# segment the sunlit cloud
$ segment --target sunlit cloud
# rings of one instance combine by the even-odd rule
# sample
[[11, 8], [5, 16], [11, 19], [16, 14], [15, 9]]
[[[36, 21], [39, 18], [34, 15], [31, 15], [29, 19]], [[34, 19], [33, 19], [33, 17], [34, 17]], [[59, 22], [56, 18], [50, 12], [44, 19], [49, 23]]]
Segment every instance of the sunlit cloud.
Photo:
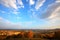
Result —
[[16, 15], [20, 14], [20, 12], [16, 11], [12, 11], [10, 12]]
[[[9, 8], [18, 9], [18, 6], [20, 7], [25, 7], [23, 6], [22, 0], [18, 0], [16, 1], [16, 0], [0, 0], [0, 4], [2, 4], [4, 6]], [[17, 5], [19, 5], [17, 6]]]
[[[57, 16], [55, 15], [60, 13], [59, 10], [60, 12], [60, 3], [54, 3], [50, 5], [49, 4], [46, 11], [39, 16], [38, 17], [42, 19], [44, 19], [51, 18]], [[55, 14], [55, 12], [56, 12], [56, 13]]]
[[43, 5], [46, 0], [38, 0], [35, 7], [37, 11], [41, 6], [43, 6]]
[[56, 2], [60, 2], [60, 0], [56, 0]]
[[[38, 19], [46, 20], [47, 21], [49, 25], [52, 25], [48, 27], [45, 28], [50, 28], [50, 27], [54, 28], [58, 28], [56, 26], [59, 25], [60, 27], [60, 2], [55, 2], [49, 5], [48, 6], [45, 12], [40, 14], [41, 15], [32, 14], [37, 16], [36, 17], [40, 18]], [[55, 26], [56, 27], [53, 27], [51, 26]]]
[[24, 8], [24, 4], [23, 4], [22, 0], [17, 0], [18, 8]]
[[50, 17], [48, 17], [49, 19], [60, 18], [59, 14], [60, 16], [59, 12], [60, 14], [60, 7], [59, 7], [57, 8], [56, 8], [54, 12], [53, 11]]
[[[20, 28], [19, 29], [21, 28], [20, 25], [21, 27], [20, 23], [13, 23], [8, 20], [1, 17], [0, 18], [0, 29], [16, 29]], [[17, 26], [18, 26], [18, 27], [17, 28]]]
[[[52, 28], [57, 28], [56, 26], [60, 26], [60, 0], [52, 0], [54, 1], [46, 0], [0, 0], [0, 29], [29, 29], [27, 28], [32, 29], [30, 28], [35, 29], [37, 28], [38, 29], [42, 28], [41, 29], [47, 28], [45, 29], [49, 28], [47, 29]], [[59, 29], [60, 27], [58, 27]], [[46, 5], [47, 4], [49, 5]]]
[[35, 1], [34, 3], [34, 0], [30, 0], [30, 5], [34, 5]]

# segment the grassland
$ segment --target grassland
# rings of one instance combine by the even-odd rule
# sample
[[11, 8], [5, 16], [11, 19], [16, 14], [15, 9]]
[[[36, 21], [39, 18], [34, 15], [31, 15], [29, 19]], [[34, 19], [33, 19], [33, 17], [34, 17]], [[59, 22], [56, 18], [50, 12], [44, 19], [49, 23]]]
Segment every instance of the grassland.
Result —
[[60, 40], [60, 29], [52, 29], [50, 30], [0, 30], [0, 40]]

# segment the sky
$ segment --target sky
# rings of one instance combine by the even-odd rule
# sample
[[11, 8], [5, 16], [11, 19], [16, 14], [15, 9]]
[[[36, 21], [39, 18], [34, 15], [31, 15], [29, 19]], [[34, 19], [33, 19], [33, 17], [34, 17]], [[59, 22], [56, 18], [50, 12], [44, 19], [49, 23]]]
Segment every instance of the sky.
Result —
[[60, 0], [0, 0], [0, 29], [51, 29], [60, 28]]

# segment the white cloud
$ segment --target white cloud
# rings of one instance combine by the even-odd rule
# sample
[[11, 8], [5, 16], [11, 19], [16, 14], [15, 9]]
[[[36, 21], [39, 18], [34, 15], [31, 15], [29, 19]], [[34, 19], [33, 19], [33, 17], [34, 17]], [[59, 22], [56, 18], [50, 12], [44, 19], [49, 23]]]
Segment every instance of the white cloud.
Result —
[[22, 0], [17, 0], [18, 8], [24, 8], [24, 6]]
[[[51, 27], [50, 28], [60, 28], [60, 27], [57, 27], [57, 26], [60, 26], [60, 3], [59, 2], [56, 2], [48, 6], [48, 10], [45, 12], [48, 13], [46, 14], [47, 17], [47, 14], [51, 14], [46, 18], [48, 22], [53, 26]], [[49, 28], [49, 27], [48, 28]]]
[[11, 13], [17, 15], [21, 13], [17, 10], [13, 10], [8, 13]]
[[60, 3], [54, 3], [50, 5], [49, 4], [48, 12], [46, 12], [52, 14], [47, 18], [50, 19], [60, 18]]
[[30, 0], [30, 5], [34, 5], [35, 1], [34, 3], [34, 0]]
[[0, 18], [0, 22], [5, 22], [7, 24], [11, 24], [11, 22], [10, 21], [5, 19], [1, 17]]
[[[23, 5], [22, 0], [0, 0], [0, 4], [1, 4], [9, 8], [18, 9], [18, 6], [17, 5], [20, 5], [21, 8]], [[17, 3], [18, 3], [19, 4], [17, 4]]]
[[60, 7], [58, 7], [54, 10], [56, 11], [53, 11], [50, 17], [48, 17], [49, 19], [58, 18], [60, 17], [59, 14], [60, 16], [59, 12], [60, 14]]
[[31, 26], [33, 22], [32, 21], [24, 22], [17, 22], [15, 23], [11, 22], [8, 20], [1, 17], [0, 18], [0, 29], [24, 29], [33, 28]]
[[0, 18], [0, 29], [22, 29], [22, 25], [21, 27], [20, 23], [13, 23], [8, 20], [1, 17]]
[[9, 1], [8, 5], [13, 8], [17, 9], [16, 0], [9, 0], [8, 3]]
[[34, 22], [31, 21], [26, 22], [24, 23], [29, 26], [30, 25]]
[[54, 26], [49, 26], [45, 28], [47, 29], [55, 29], [60, 28], [60, 25], [56, 25]]
[[16, 15], [17, 15], [21, 12], [16, 11], [11, 12]]
[[57, 17], [56, 16], [58, 13], [60, 16], [59, 12], [60, 14], [60, 3], [55, 3], [57, 2], [53, 3], [49, 5], [48, 6], [44, 13], [41, 13], [40, 17], [39, 15], [38, 17], [42, 19], [48, 19], [53, 17]]
[[23, 5], [22, 0], [17, 0], [17, 3], [21, 5]]
[[[55, 26], [58, 26], [59, 25], [60, 26], [60, 2], [55, 2], [49, 5], [48, 6], [44, 13], [42, 13], [40, 15], [37, 15], [37, 16], [39, 19], [45, 20], [48, 23], [46, 28], [49, 28], [52, 27], [52, 28], [57, 28], [57, 27], [55, 27]], [[50, 26], [49, 25], [50, 25]], [[54, 26], [54, 27], [53, 27]], [[58, 27], [59, 28], [59, 27]]]
[[60, 0], [56, 0], [56, 2], [60, 2]]
[[16, 2], [16, 0], [0, 0], [0, 4], [1, 4], [7, 7], [11, 7], [12, 8], [17, 9], [17, 5], [15, 4]]
[[29, 26], [34, 22], [32, 21], [27, 21], [25, 22], [21, 22], [22, 26], [26, 26], [24, 27]]
[[38, 10], [42, 5], [43, 7], [43, 5], [46, 0], [38, 0], [36, 4], [35, 9]]

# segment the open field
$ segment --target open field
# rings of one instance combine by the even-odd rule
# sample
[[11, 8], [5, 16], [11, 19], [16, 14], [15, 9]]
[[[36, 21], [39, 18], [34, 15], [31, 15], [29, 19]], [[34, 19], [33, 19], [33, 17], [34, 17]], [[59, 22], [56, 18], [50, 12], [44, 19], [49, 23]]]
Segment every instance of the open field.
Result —
[[60, 40], [60, 29], [52, 29], [50, 30], [0, 30], [0, 40]]

